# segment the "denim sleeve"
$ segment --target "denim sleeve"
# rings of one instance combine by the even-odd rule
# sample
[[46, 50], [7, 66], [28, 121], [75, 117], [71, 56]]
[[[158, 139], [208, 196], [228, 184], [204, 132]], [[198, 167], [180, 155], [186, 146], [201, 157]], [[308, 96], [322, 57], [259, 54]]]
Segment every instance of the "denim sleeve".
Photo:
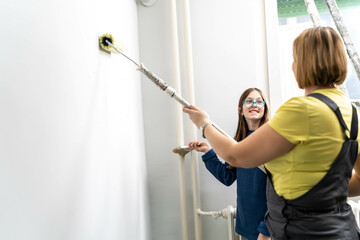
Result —
[[237, 178], [236, 173], [236, 168], [230, 169], [225, 168], [230, 165], [227, 163], [222, 163], [219, 159], [216, 153], [212, 148], [211, 150], [206, 153], [202, 156], [202, 159], [205, 164], [206, 167], [211, 174], [222, 183], [227, 186], [230, 186], [236, 179]]
[[269, 232], [265, 222], [261, 221], [257, 229], [260, 233], [269, 237], [270, 237], [270, 232]]

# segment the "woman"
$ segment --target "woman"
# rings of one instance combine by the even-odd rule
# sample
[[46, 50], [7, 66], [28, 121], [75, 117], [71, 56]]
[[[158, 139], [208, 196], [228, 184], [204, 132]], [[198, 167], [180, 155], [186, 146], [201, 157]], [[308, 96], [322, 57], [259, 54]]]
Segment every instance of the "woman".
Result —
[[[205, 112], [193, 106], [189, 110], [185, 107], [183, 111], [189, 114], [191, 120], [198, 126], [202, 126], [204, 134], [219, 156], [233, 166], [249, 168], [265, 164], [268, 173], [267, 190], [268, 213], [266, 217], [266, 222], [273, 239], [358, 239], [358, 229], [350, 207], [346, 202], [349, 191], [351, 195], [360, 195], [360, 157], [358, 145], [360, 140], [358, 122], [359, 114], [356, 108], [350, 104], [345, 95], [335, 87], [344, 82], [347, 71], [347, 63], [345, 51], [340, 37], [331, 27], [315, 27], [303, 31], [295, 40], [293, 44], [293, 71], [299, 87], [305, 90], [305, 96], [292, 98], [280, 107], [272, 119], [244, 140], [238, 143], [234, 143], [217, 131], [211, 124]], [[354, 173], [351, 173], [355, 162]]]
[[[229, 164], [221, 162], [215, 153], [206, 142], [193, 141], [189, 143], [189, 149], [194, 149], [197, 151], [206, 153], [202, 157], [207, 169], [221, 182], [226, 186], [230, 186], [236, 179], [237, 183], [237, 201], [236, 224], [236, 232], [244, 238], [251, 240], [270, 240], [270, 234], [264, 221], [264, 217], [267, 210], [266, 201], [266, 175], [263, 171], [256, 167], [248, 169], [240, 168], [232, 168]], [[264, 95], [260, 89], [254, 88], [249, 88], [243, 92], [239, 100], [238, 107], [238, 113], [239, 117], [236, 134], [234, 138], [238, 143], [268, 121], [269, 117], [269, 109], [266, 103]]]

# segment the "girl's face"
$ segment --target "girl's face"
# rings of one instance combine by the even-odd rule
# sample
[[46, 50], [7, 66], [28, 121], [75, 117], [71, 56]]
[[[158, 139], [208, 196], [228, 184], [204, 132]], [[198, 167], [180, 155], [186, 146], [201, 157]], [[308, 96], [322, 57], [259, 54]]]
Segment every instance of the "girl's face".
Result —
[[[264, 116], [265, 104], [264, 106], [260, 108], [259, 108], [254, 102], [250, 108], [245, 105], [247, 104], [243, 104], [242, 106], [242, 110], [241, 115], [243, 115], [245, 117], [246, 121], [250, 121], [255, 120], [255, 121], [262, 120], [260, 119]], [[263, 100], [259, 92], [255, 90], [251, 91], [244, 101], [249, 100], [253, 102], [259, 101], [263, 101]], [[241, 111], [240, 107], [239, 110], [240, 111]]]

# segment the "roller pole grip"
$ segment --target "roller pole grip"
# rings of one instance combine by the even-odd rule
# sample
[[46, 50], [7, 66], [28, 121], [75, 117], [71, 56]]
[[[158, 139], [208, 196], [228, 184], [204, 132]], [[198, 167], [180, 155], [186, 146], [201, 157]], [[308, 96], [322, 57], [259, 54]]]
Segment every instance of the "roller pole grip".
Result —
[[141, 63], [137, 70], [141, 71], [144, 75], [145, 75], [151, 80], [159, 87], [169, 95], [185, 107], [190, 108], [190, 102], [189, 104], [186, 100], [176, 93], [176, 90], [169, 86], [159, 77], [150, 71]]

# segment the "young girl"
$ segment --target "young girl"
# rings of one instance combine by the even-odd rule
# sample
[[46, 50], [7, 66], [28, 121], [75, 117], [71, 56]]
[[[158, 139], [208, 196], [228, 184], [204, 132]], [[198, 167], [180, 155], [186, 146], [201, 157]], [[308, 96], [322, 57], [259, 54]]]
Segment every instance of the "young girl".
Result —
[[[221, 162], [214, 151], [206, 142], [195, 141], [189, 143], [189, 148], [201, 152], [205, 153], [202, 157], [206, 167], [211, 173], [215, 177], [226, 186], [230, 186], [237, 179], [237, 203], [236, 226], [236, 232], [244, 238], [251, 240], [265, 239], [268, 240], [270, 235], [265, 223], [264, 222], [264, 215], [267, 210], [266, 203], [266, 174], [257, 167], [248, 169], [242, 168], [232, 168], [229, 164]], [[261, 90], [254, 88], [249, 88], [243, 92], [239, 100], [238, 109], [239, 119], [236, 134], [234, 138], [238, 142], [245, 138], [258, 128], [263, 124], [268, 121], [269, 111], [268, 106], [265, 101], [264, 95]]]

